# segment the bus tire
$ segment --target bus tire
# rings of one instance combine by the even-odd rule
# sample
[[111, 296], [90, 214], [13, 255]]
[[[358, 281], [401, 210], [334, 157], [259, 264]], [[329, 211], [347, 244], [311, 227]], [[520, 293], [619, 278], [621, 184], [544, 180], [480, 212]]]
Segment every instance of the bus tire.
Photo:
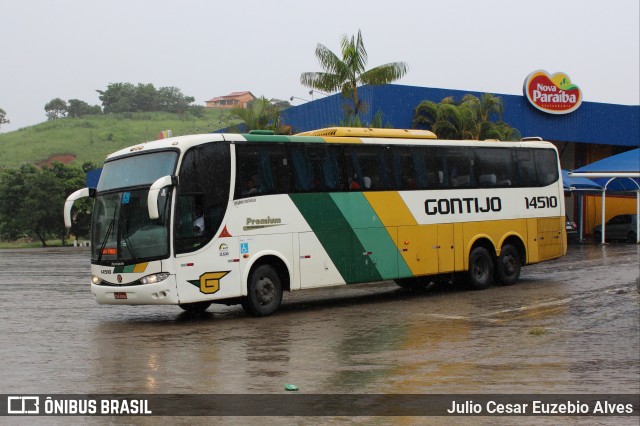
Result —
[[192, 314], [196, 314], [203, 313], [211, 304], [211, 302], [203, 301], [205, 302], [198, 302], [181, 304], [177, 305], [182, 309], [188, 313]]
[[276, 270], [270, 265], [264, 264], [257, 267], [252, 272], [249, 278], [247, 292], [247, 296], [244, 296], [241, 305], [247, 314], [258, 317], [271, 315], [280, 305], [283, 293], [281, 280]]
[[497, 259], [496, 265], [495, 278], [498, 283], [502, 285], [512, 285], [519, 279], [522, 263], [521, 256], [517, 248], [510, 244], [506, 244], [502, 249], [500, 254]]
[[469, 257], [468, 282], [469, 285], [472, 289], [477, 290], [485, 289], [491, 286], [493, 279], [493, 260], [488, 250], [483, 247], [475, 247], [472, 251]]

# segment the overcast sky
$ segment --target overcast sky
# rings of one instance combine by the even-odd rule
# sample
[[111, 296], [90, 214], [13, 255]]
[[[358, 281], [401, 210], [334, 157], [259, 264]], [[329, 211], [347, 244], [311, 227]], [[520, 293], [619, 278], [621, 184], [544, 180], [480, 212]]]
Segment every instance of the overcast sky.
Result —
[[203, 105], [206, 99], [236, 91], [250, 90], [254, 95], [288, 100], [291, 96], [309, 99], [308, 89], [298, 82], [301, 72], [321, 70], [313, 52], [319, 42], [339, 54], [341, 34], [355, 34], [360, 28], [369, 57], [368, 68], [397, 60], [409, 63], [409, 73], [396, 84], [520, 95], [526, 75], [540, 68], [550, 73], [564, 72], [581, 88], [585, 101], [638, 105], [640, 101], [639, 0], [446, 0], [325, 0], [318, 2], [299, 0], [112, 0], [0, 0], [0, 108], [4, 109], [11, 124], [2, 126], [1, 133], [46, 121], [44, 105], [53, 98], [80, 99], [92, 104], [100, 104], [96, 90], [117, 82], [151, 83], [158, 87], [174, 86]]

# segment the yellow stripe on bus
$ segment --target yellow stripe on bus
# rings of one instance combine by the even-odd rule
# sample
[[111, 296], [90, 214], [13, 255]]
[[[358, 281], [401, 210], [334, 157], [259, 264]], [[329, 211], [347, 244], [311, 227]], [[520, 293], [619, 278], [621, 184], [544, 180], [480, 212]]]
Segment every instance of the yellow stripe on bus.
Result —
[[322, 138], [325, 142], [330, 143], [337, 143], [358, 144], [362, 144], [363, 140], [359, 138], [355, 137], [331, 137], [323, 136]]
[[417, 222], [398, 192], [393, 191], [387, 192], [367, 192], [363, 193], [365, 197], [385, 227], [396, 226], [404, 226], [417, 225]]
[[133, 271], [135, 273], [141, 273], [145, 271], [147, 266], [148, 266], [148, 262], [143, 262], [145, 263], [136, 264]]

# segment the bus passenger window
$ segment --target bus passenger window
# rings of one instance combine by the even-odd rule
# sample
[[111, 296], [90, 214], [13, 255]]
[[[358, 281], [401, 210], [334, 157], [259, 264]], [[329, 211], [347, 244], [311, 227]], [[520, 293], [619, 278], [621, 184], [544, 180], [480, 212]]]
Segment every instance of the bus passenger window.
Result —
[[542, 186], [550, 185], [558, 180], [558, 172], [557, 157], [554, 150], [547, 149], [543, 150], [535, 150], [535, 160], [538, 184]]
[[310, 192], [314, 187], [315, 175], [312, 166], [305, 153], [304, 146], [300, 145], [301, 146], [294, 146], [290, 147], [290, 151], [293, 165], [293, 178], [295, 192]]
[[290, 177], [287, 157], [285, 148], [281, 145], [269, 145], [257, 143], [248, 143], [246, 144], [236, 144], [236, 169], [235, 198], [251, 197], [260, 194], [272, 194], [285, 193], [290, 190]]
[[474, 184], [472, 180], [471, 162], [469, 156], [469, 150], [466, 148], [453, 147], [455, 148], [446, 148], [446, 165], [449, 179], [448, 180], [449, 187], [469, 187]]
[[341, 157], [338, 146], [328, 146], [325, 158], [321, 160], [321, 166], [323, 178], [324, 189], [331, 191], [336, 191], [341, 190], [344, 184], [342, 180], [341, 171], [342, 171], [341, 162]]
[[536, 179], [536, 170], [533, 158], [533, 154], [531, 149], [525, 149], [518, 149], [516, 152], [517, 165], [516, 166], [516, 183], [518, 187], [537, 186]]
[[[400, 148], [393, 153], [393, 184], [395, 185], [394, 189], [409, 190], [417, 189], [419, 187], [426, 188], [426, 174], [424, 168], [424, 166], [420, 167], [420, 160], [422, 160], [422, 164], [424, 164], [424, 156], [417, 152], [412, 155], [412, 151], [408, 149], [402, 149]], [[419, 167], [415, 168], [413, 167], [416, 162], [418, 163]], [[420, 182], [419, 184], [416, 179]]]
[[478, 187], [509, 187], [514, 178], [513, 174], [512, 159], [512, 152], [507, 148], [496, 148], [480, 147], [475, 150], [475, 168], [478, 178]]
[[356, 145], [348, 148], [345, 152], [345, 158], [347, 174], [349, 178], [349, 189], [362, 191], [373, 190], [386, 190], [391, 188], [391, 180], [389, 154], [387, 147], [375, 146], [366, 146]]

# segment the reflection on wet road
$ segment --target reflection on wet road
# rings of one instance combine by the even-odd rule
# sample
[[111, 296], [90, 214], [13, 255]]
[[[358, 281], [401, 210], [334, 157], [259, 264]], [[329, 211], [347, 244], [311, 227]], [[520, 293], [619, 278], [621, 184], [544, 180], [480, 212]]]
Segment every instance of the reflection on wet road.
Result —
[[280, 393], [284, 383], [293, 383], [308, 393], [639, 393], [640, 376], [639, 294], [636, 287], [640, 250], [639, 245], [571, 246], [568, 256], [560, 260], [524, 268], [521, 281], [515, 285], [474, 292], [440, 286], [421, 294], [406, 293], [389, 282], [286, 294], [283, 306], [273, 317], [248, 318], [239, 307], [213, 306], [202, 316], [190, 317], [174, 306], [102, 306], [95, 304], [89, 290], [89, 253], [84, 249], [0, 250], [0, 337], [0, 355], [5, 366], [0, 374], [1, 393]]

